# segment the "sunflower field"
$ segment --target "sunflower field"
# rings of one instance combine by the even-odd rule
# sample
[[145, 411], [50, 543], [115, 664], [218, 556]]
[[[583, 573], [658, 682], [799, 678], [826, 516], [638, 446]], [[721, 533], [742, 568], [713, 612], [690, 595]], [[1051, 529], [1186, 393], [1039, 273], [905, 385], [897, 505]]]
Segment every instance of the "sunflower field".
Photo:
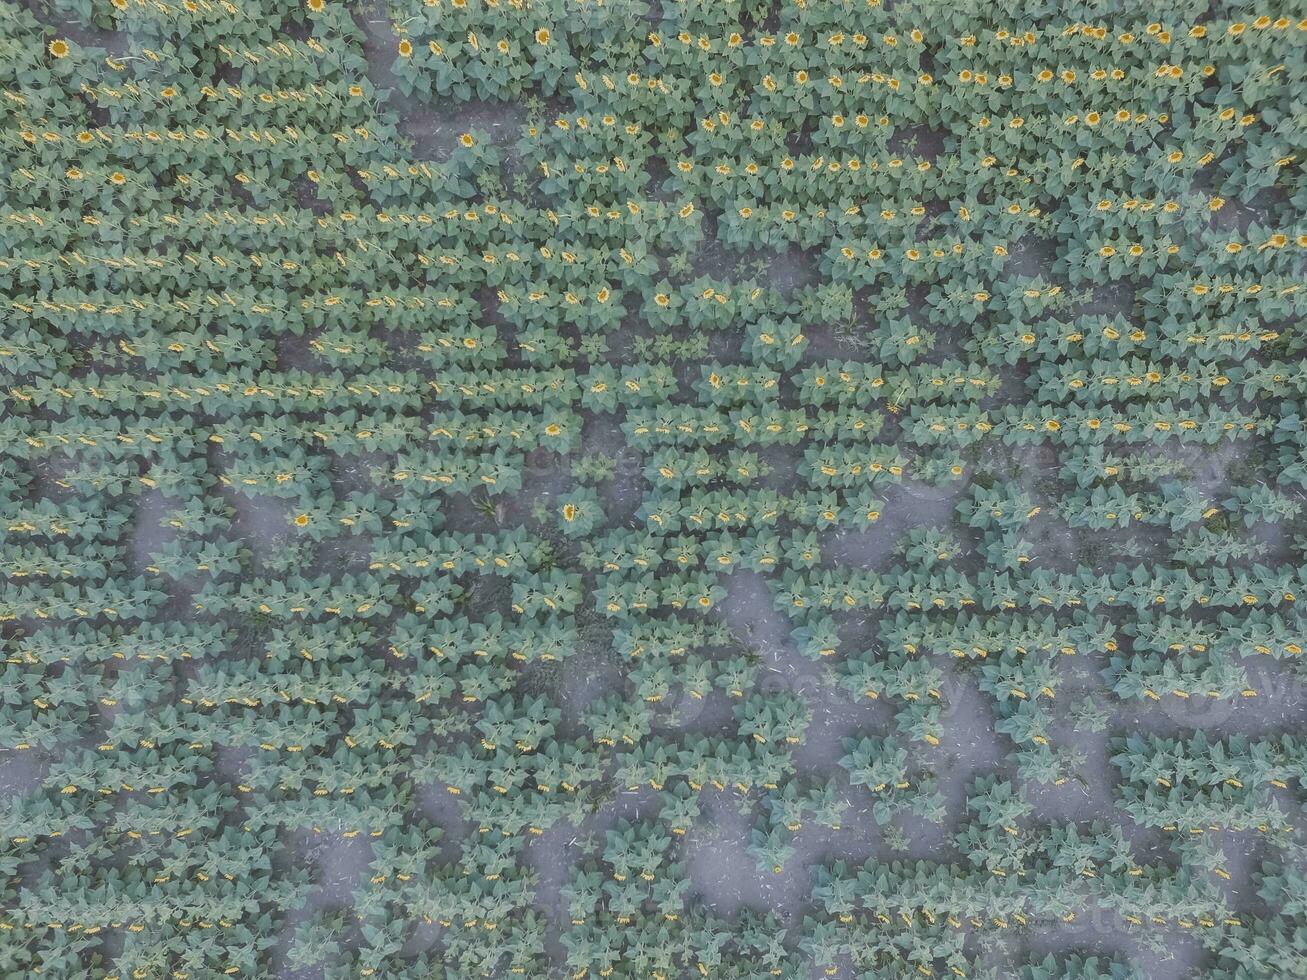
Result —
[[1283, 980], [1307, 969], [1307, 0], [0, 0], [0, 980], [595, 980], [916, 980]]

